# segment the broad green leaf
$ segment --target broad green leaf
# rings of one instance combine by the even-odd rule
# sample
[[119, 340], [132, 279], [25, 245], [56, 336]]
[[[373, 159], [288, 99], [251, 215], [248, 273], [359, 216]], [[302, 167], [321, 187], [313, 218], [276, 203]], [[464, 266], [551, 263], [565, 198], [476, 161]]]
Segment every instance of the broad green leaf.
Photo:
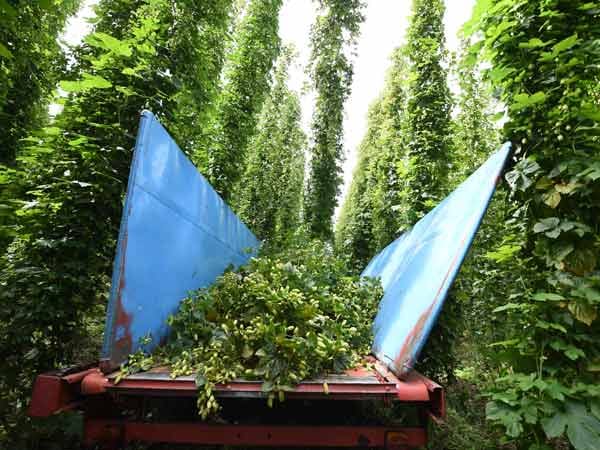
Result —
[[68, 142], [68, 145], [75, 147], [88, 142], [88, 138], [84, 136], [81, 136], [81, 137], [74, 139]]
[[543, 232], [557, 227], [560, 223], [560, 219], [556, 217], [552, 217], [548, 218], [542, 219], [534, 225], [533, 232], [538, 233]]
[[561, 412], [557, 412], [556, 414], [548, 418], [545, 418], [541, 420], [542, 427], [546, 435], [549, 439], [555, 438], [561, 436], [564, 432], [568, 419], [567, 415]]
[[558, 191], [554, 189], [550, 191], [543, 195], [543, 199], [544, 203], [554, 209], [555, 208], [557, 207], [561, 200], [561, 195]]
[[569, 346], [564, 352], [567, 357], [572, 360], [576, 360], [580, 358], [581, 357], [585, 357], [585, 352], [573, 346]]
[[522, 434], [523, 430], [523, 426], [520, 421], [515, 421], [510, 422], [506, 425], [507, 435], [511, 437], [517, 437]]
[[585, 118], [590, 119], [597, 122], [600, 122], [600, 107], [590, 103], [585, 102], [587, 103], [583, 103], [578, 113]]
[[491, 259], [497, 262], [502, 262], [510, 260], [515, 257], [516, 254], [522, 249], [522, 245], [503, 245], [495, 251], [486, 252], [485, 257]]
[[122, 70], [122, 73], [126, 75], [133, 76], [140, 78], [142, 78], [136, 70], [130, 67], [127, 67]]
[[587, 286], [581, 286], [571, 292], [573, 295], [587, 300], [591, 303], [596, 303], [600, 302], [600, 291], [591, 287]]
[[534, 300], [539, 301], [561, 301], [566, 299], [561, 295], [553, 293], [547, 293], [541, 292], [539, 293], [535, 293], [532, 297]]
[[587, 2], [578, 7], [578, 9], [583, 10], [588, 10], [598, 8], [598, 3], [596, 2]]
[[572, 182], [570, 183], [564, 183], [556, 184], [554, 187], [556, 191], [562, 194], [568, 194], [572, 193], [575, 189], [581, 186], [581, 184]]
[[515, 95], [514, 100], [512, 107], [517, 110], [525, 108], [545, 101], [547, 96], [543, 91], [539, 91], [531, 95], [524, 93], [519, 94]]
[[567, 329], [562, 325], [555, 322], [550, 322], [543, 320], [537, 320], [535, 323], [536, 326], [543, 329], [554, 329], [562, 332], [566, 334], [567, 333]]
[[112, 87], [112, 83], [104, 78], [97, 75], [92, 75], [85, 73], [82, 80], [76, 81], [64, 81], [60, 82], [60, 87], [67, 92], [74, 92], [72, 93], [84, 92], [93, 89], [106, 89]]
[[567, 428], [567, 437], [576, 450], [597, 450], [600, 442], [600, 421], [588, 412], [584, 404], [573, 402], [567, 402], [567, 408], [566, 413], [568, 421]]
[[552, 398], [556, 400], [563, 401], [564, 401], [565, 397], [565, 395], [569, 391], [560, 384], [560, 383], [555, 382], [553, 383], [549, 383], [545, 391]]
[[506, 78], [516, 72], [516, 69], [512, 68], [501, 67], [495, 68], [489, 71], [488, 76], [493, 83], [499, 83]]
[[12, 53], [5, 45], [0, 42], [0, 56], [8, 59], [12, 59], [13, 57]]
[[538, 38], [532, 38], [527, 42], [523, 43], [519, 43], [519, 47], [522, 48], [534, 48], [543, 47], [548, 45], [553, 41], [548, 41], [544, 42]]
[[109, 51], [117, 55], [122, 56], [128, 57], [132, 55], [132, 51], [130, 45], [126, 42], [120, 40], [108, 34], [100, 32], [95, 32], [86, 37], [85, 40], [89, 45], [104, 49]]
[[462, 33], [467, 37], [477, 30], [480, 20], [483, 14], [487, 13], [493, 4], [492, 0], [479, 0], [475, 2], [471, 17], [463, 26], [462, 29]]
[[568, 305], [569, 310], [577, 320], [584, 323], [589, 326], [591, 325], [593, 321], [597, 318], [597, 308], [584, 302], [572, 301]]
[[553, 54], [555, 55], [572, 47], [580, 41], [578, 37], [577, 33], [574, 34], [562, 40], [553, 46]]

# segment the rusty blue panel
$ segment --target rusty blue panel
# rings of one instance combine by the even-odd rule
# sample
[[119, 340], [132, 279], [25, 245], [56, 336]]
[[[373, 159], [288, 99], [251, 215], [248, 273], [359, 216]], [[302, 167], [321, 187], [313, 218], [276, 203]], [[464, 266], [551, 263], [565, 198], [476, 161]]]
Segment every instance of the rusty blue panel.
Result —
[[132, 161], [113, 270], [113, 275], [105, 329], [102, 359], [104, 368], [108, 370], [117, 366], [126, 359], [127, 355], [139, 348], [141, 338], [150, 335], [153, 341], [144, 349], [149, 350], [163, 341], [169, 332], [166, 321], [189, 291], [209, 285], [230, 265], [237, 266], [246, 262], [250, 256], [249, 249], [258, 249], [259, 241], [231, 210], [182, 152], [167, 132], [150, 112], [143, 112]]
[[510, 150], [510, 144], [506, 143], [475, 172], [428, 214], [371, 260], [361, 275], [381, 278], [384, 292], [374, 324], [374, 336], [373, 353], [395, 373], [402, 376], [411, 370], [440, 312], [445, 297], [469, 248], [492, 196]]

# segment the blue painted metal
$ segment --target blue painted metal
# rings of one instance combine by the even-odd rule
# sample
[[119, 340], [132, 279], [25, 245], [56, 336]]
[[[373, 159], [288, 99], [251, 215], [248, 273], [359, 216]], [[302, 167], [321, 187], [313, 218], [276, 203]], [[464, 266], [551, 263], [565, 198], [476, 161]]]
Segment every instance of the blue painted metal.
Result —
[[469, 248], [492, 196], [510, 150], [510, 144], [506, 143], [475, 172], [433, 210], [371, 260], [361, 275], [381, 278], [384, 292], [374, 324], [374, 336], [373, 353], [397, 375], [402, 376], [411, 370], [440, 312], [445, 297]]
[[163, 341], [168, 334], [167, 317], [176, 311], [180, 302], [190, 290], [210, 285], [229, 265], [237, 266], [246, 262], [251, 255], [248, 250], [256, 251], [260, 242], [237, 217], [182, 152], [167, 132], [150, 112], [144, 111], [142, 115], [131, 167], [113, 271], [112, 285], [108, 307], [102, 356], [103, 369], [110, 370], [123, 362], [130, 353], [137, 350], [143, 337], [151, 334], [152, 340], [144, 349], [149, 350]]

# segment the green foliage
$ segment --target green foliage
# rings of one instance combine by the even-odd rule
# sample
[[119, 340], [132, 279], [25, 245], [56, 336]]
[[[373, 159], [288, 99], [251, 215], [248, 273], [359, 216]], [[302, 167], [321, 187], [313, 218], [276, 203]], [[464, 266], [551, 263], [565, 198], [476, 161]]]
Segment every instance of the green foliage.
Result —
[[278, 34], [278, 16], [283, 0], [251, 0], [244, 17], [236, 31], [234, 48], [229, 56], [225, 71], [225, 85], [218, 101], [215, 121], [210, 128], [210, 138], [204, 153], [196, 154], [195, 158], [203, 172], [206, 173], [211, 184], [224, 200], [229, 201], [237, 183], [244, 172], [247, 146], [254, 133], [259, 114], [264, 101], [269, 91], [271, 70], [280, 50], [280, 40]]
[[564, 434], [576, 449], [596, 448], [600, 433], [596, 405], [599, 397], [597, 372], [600, 356], [597, 311], [600, 300], [600, 276], [598, 269], [600, 174], [600, 106], [598, 101], [600, 14], [599, 2], [588, 3], [500, 1], [480, 0], [473, 18], [466, 28], [467, 33], [481, 30], [483, 38], [472, 49], [493, 64], [486, 74], [506, 104], [508, 119], [503, 132], [517, 147], [518, 162], [506, 178], [512, 188], [514, 221], [506, 231], [519, 237], [518, 249], [509, 242], [490, 256], [507, 265], [504, 277], [510, 279], [515, 268], [520, 268], [520, 285], [505, 283], [507, 304], [495, 309], [504, 322], [504, 338], [496, 345], [503, 352], [505, 373], [492, 390], [487, 412], [489, 419], [504, 426], [507, 435], [524, 448], [545, 448], [545, 440]]
[[198, 407], [203, 419], [219, 410], [219, 406], [213, 395], [214, 385], [239, 377], [264, 381], [262, 389], [268, 396], [269, 406], [276, 398], [283, 402], [286, 392], [302, 380], [353, 367], [369, 352], [372, 339], [371, 326], [382, 291], [378, 281], [350, 276], [344, 260], [335, 257], [330, 249], [320, 241], [307, 241], [306, 237], [296, 234], [296, 241], [283, 251], [268, 250], [237, 271], [227, 271], [210, 287], [194, 293], [182, 303], [179, 312], [168, 320], [173, 332], [169, 343], [149, 358], [136, 354], [124, 370], [123, 375], [158, 364], [170, 366], [172, 376], [195, 374], [199, 391]]
[[[32, 373], [62, 365], [73, 357], [88, 313], [98, 314], [98, 306], [105, 302], [121, 211], [121, 206], [140, 109], [151, 108], [168, 127], [172, 120], [178, 123], [176, 130], [182, 132], [195, 124], [182, 120], [181, 111], [189, 105], [180, 101], [179, 92], [187, 90], [201, 96], [212, 90], [218, 73], [209, 80], [198, 76], [201, 56], [193, 46], [206, 30], [214, 31], [214, 27], [227, 25], [227, 12], [231, 2], [226, 0], [203, 1], [199, 7], [195, 1], [141, 0], [137, 1], [105, 0], [99, 4], [95, 31], [76, 52], [78, 59], [70, 78], [61, 84], [69, 93], [64, 110], [50, 126], [32, 133], [18, 158], [19, 166], [11, 181], [22, 185], [27, 194], [17, 212], [19, 233], [0, 262], [3, 270], [0, 276], [0, 364], [4, 427], [10, 428], [24, 407]], [[183, 138], [179, 140], [185, 150], [188, 141]]]
[[252, 139], [249, 146], [250, 152], [245, 173], [240, 184], [240, 194], [236, 201], [240, 217], [260, 239], [283, 240], [299, 226], [304, 174], [304, 152], [306, 137], [301, 127], [301, 110], [298, 95], [286, 87], [289, 67], [293, 60], [292, 50], [285, 49], [280, 56], [274, 76], [275, 80], [269, 96], [263, 106], [258, 122], [256, 135]]
[[79, 5], [80, 0], [66, 0], [54, 5], [42, 2], [12, 1], [0, 1], [0, 210], [0, 252], [3, 252], [15, 233], [14, 224], [14, 211], [18, 206], [13, 199], [23, 196], [23, 192], [10, 181], [15, 166], [15, 157], [20, 146], [20, 139], [24, 138], [33, 128], [40, 127], [48, 120], [47, 108], [50, 95], [59, 77], [63, 75], [66, 64], [65, 56], [57, 41], [57, 37], [69, 16], [74, 13]]
[[46, 120], [48, 100], [59, 78], [64, 73], [66, 61], [62, 50], [58, 43], [57, 38], [69, 16], [77, 10], [81, 0], [66, 0], [55, 3], [17, 0], [2, 0], [0, 4], [0, 130], [0, 162], [12, 166], [19, 146], [19, 140], [25, 137], [30, 130]]
[[[383, 94], [371, 109], [367, 134], [360, 147], [359, 162], [347, 204], [343, 209], [337, 235], [337, 245], [355, 261], [358, 268], [363, 268], [370, 258], [415, 223], [441, 200], [443, 193], [449, 191], [448, 167], [452, 157], [450, 112], [451, 100], [446, 78], [443, 24], [444, 2], [415, 0], [406, 46], [394, 52], [392, 65]], [[445, 305], [443, 313], [429, 339], [420, 368], [430, 376], [440, 379], [451, 378], [454, 357], [451, 352], [460, 318], [460, 304], [455, 302], [451, 296]]]
[[442, 198], [447, 189], [448, 163], [451, 157], [450, 144], [450, 113], [452, 105], [450, 94], [447, 84], [447, 71], [444, 66], [446, 58], [443, 18], [445, 8], [442, 0], [413, 0], [413, 14], [408, 32], [406, 48], [411, 70], [406, 111], [406, 156], [403, 161], [404, 172], [402, 195], [403, 202], [399, 207], [400, 223], [405, 227], [411, 226], [434, 207]]
[[375, 253], [372, 226], [373, 219], [372, 215], [371, 200], [367, 194], [370, 161], [377, 149], [376, 147], [381, 121], [381, 108], [382, 98], [375, 101], [369, 108], [367, 131], [358, 149], [358, 161], [353, 173], [350, 189], [342, 207], [335, 231], [335, 237], [336, 245], [342, 253], [346, 254], [353, 263], [358, 271], [362, 270]]
[[460, 91], [456, 100], [457, 113], [452, 125], [453, 152], [452, 167], [450, 174], [450, 184], [454, 185], [460, 183], [483, 163], [500, 144], [500, 136], [492, 120], [494, 103], [491, 98], [489, 82], [483, 79], [483, 72], [481, 66], [471, 61], [468, 42], [463, 40], [458, 58], [459, 58], [453, 66], [453, 74], [457, 80]]
[[359, 269], [363, 269], [372, 256], [400, 235], [397, 211], [400, 200], [400, 180], [403, 175], [400, 170], [401, 159], [404, 153], [405, 139], [403, 132], [403, 125], [406, 102], [406, 91], [408, 79], [408, 70], [405, 52], [402, 48], [397, 48], [392, 55], [392, 65], [388, 73], [382, 94], [371, 106], [368, 118], [367, 132], [358, 150], [359, 156], [348, 197], [343, 205], [339, 220], [336, 226], [336, 245], [353, 260]]
[[336, 233], [336, 240], [340, 247], [363, 265], [378, 251], [387, 245], [418, 220], [441, 200], [441, 195], [448, 190], [447, 170], [451, 157], [451, 125], [450, 116], [451, 100], [446, 80], [444, 40], [442, 19], [444, 11], [443, 3], [414, 1], [413, 12], [406, 46], [396, 49], [392, 56], [392, 64], [382, 95], [371, 108], [367, 133], [359, 149], [359, 161], [347, 201], [343, 208]]
[[353, 72], [352, 65], [345, 53], [348, 46], [353, 46], [358, 35], [360, 25], [364, 18], [362, 14], [363, 2], [359, 0], [320, 0], [321, 11], [311, 31], [311, 64], [310, 73], [316, 92], [316, 103], [312, 120], [312, 137], [310, 171], [304, 205], [305, 220], [313, 236], [328, 239], [333, 238], [332, 218], [337, 202], [341, 180], [341, 162], [343, 155], [343, 113], [344, 103], [350, 94]]
[[[485, 422], [485, 401], [475, 383], [482, 380], [471, 380], [469, 376], [465, 379], [449, 385], [445, 385], [447, 416], [443, 422], [434, 424], [427, 447], [428, 450], [486, 450], [513, 449], [513, 445], [501, 443], [502, 434]], [[468, 357], [473, 355], [464, 355]]]

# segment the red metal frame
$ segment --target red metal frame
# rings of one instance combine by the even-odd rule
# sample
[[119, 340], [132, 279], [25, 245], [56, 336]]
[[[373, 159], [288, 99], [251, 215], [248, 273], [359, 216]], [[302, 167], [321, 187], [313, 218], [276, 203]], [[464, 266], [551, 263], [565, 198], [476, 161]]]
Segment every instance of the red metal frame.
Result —
[[[119, 411], [112, 411], [113, 400], [125, 396], [129, 398], [160, 397], [194, 397], [198, 392], [192, 377], [170, 379], [165, 371], [157, 371], [128, 377], [115, 384], [115, 376], [102, 374], [97, 366], [66, 374], [54, 372], [38, 376], [35, 383], [29, 412], [31, 416], [44, 417], [70, 409], [83, 409], [85, 416], [85, 439], [88, 444], [100, 442], [117, 448], [127, 442], [136, 441], [216, 445], [285, 446], [361, 447], [412, 448], [424, 445], [427, 439], [425, 428], [366, 426], [335, 426], [227, 425], [192, 422], [161, 423], [126, 420], [119, 418]], [[327, 378], [328, 392], [324, 391], [322, 380], [303, 382], [285, 395], [289, 399], [354, 400], [372, 400], [397, 401], [414, 405], [426, 416], [441, 419], [446, 412], [442, 387], [414, 371], [405, 380], [400, 380], [381, 365], [375, 364], [369, 369], [358, 369], [347, 372], [348, 377]], [[264, 396], [260, 382], [240, 381], [215, 387], [216, 396], [252, 398]]]
[[112, 441], [116, 446], [131, 442], [160, 442], [182, 444], [271, 446], [276, 447], [312, 446], [331, 447], [369, 447], [406, 448], [424, 446], [427, 442], [426, 431], [422, 428], [402, 428], [346, 426], [313, 427], [303, 426], [254, 426], [232, 425], [212, 425], [193, 423], [149, 423], [103, 420], [87, 420], [85, 426], [85, 434], [88, 445], [101, 441]]

